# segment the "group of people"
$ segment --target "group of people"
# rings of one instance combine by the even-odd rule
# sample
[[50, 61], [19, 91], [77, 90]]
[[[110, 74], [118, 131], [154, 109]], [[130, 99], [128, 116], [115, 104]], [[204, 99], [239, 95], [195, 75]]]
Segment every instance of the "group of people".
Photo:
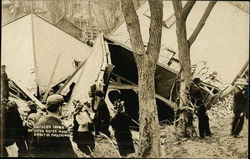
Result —
[[[114, 136], [117, 142], [118, 149], [121, 156], [127, 156], [127, 155], [135, 152], [132, 135], [129, 126], [132, 121], [131, 117], [124, 112], [124, 102], [119, 91], [116, 90], [112, 92], [113, 96], [109, 98], [112, 103], [115, 114], [113, 118], [111, 116], [105, 100], [105, 93], [102, 91], [95, 88], [91, 87], [90, 97], [92, 98], [92, 102], [86, 102], [82, 104], [79, 102], [74, 103], [76, 109], [73, 114], [73, 126], [71, 130], [66, 126], [62, 118], [62, 112], [65, 101], [65, 97], [59, 94], [50, 94], [46, 101], [46, 109], [41, 110], [34, 101], [28, 101], [27, 104], [30, 110], [24, 119], [21, 118], [18, 110], [18, 106], [16, 102], [9, 100], [9, 96], [8, 77], [5, 71], [6, 66], [1, 66], [1, 125], [3, 132], [0, 133], [3, 138], [3, 146], [1, 146], [1, 153], [4, 157], [8, 157], [7, 147], [16, 143], [18, 150], [18, 156], [21, 157], [27, 156], [34, 157], [77, 157], [77, 156], [72, 146], [72, 141], [74, 141], [79, 149], [87, 156], [92, 156], [95, 149], [95, 137], [99, 137], [101, 135], [108, 137]], [[240, 83], [237, 83], [234, 88], [234, 117], [231, 134], [235, 137], [237, 137], [242, 129], [246, 112], [248, 97], [248, 85]], [[201, 94], [201, 79], [195, 78], [193, 87], [191, 85], [190, 94], [192, 104], [196, 106], [199, 123], [199, 134], [201, 138], [212, 135], [209, 126], [209, 118], [206, 113], [206, 109]], [[114, 134], [110, 132], [110, 125], [113, 129]], [[90, 115], [94, 112], [94, 116]]]
[[[241, 78], [237, 79], [234, 85], [234, 86], [229, 87], [226, 91], [224, 91], [222, 96], [224, 97], [232, 92], [234, 96], [233, 101], [233, 111], [234, 115], [232, 125], [231, 134], [232, 136], [237, 138], [243, 127], [244, 122], [244, 118], [247, 117], [248, 119], [249, 96], [249, 85], [247, 81], [247, 77], [245, 78]], [[206, 112], [206, 108], [204, 104], [201, 89], [201, 81], [198, 77], [193, 80], [193, 84], [190, 89], [190, 96], [192, 104], [194, 105], [196, 109], [196, 113], [198, 117], [198, 121], [199, 135], [202, 140], [205, 136], [211, 136], [212, 134], [210, 130], [209, 122], [209, 118]]]
[[[65, 97], [59, 94], [49, 94], [45, 104], [46, 104], [46, 109], [40, 109], [34, 101], [28, 101], [27, 105], [30, 111], [22, 119], [18, 110], [18, 106], [16, 102], [9, 99], [9, 95], [8, 78], [4, 67], [2, 67], [1, 82], [1, 94], [1, 117], [3, 132], [0, 133], [3, 138], [3, 146], [1, 146], [1, 153], [3, 157], [8, 157], [7, 147], [16, 143], [18, 150], [18, 157], [77, 157], [77, 156], [72, 145], [72, 141], [76, 143], [78, 149], [83, 152], [87, 156], [92, 156], [95, 149], [95, 138], [104, 136], [110, 138], [114, 136], [117, 142], [118, 149], [121, 156], [126, 156], [131, 153], [135, 152], [132, 136], [129, 127], [129, 123], [132, 119], [127, 115], [125, 115], [123, 102], [118, 91], [115, 93], [119, 94], [111, 101], [114, 106], [115, 116], [111, 119], [107, 105], [104, 99], [104, 92], [100, 90], [96, 90], [91, 94], [92, 102], [85, 102], [84, 104], [78, 103], [74, 103], [77, 109], [73, 113], [73, 123], [71, 128], [67, 127], [62, 119], [63, 115], [63, 109], [65, 102]], [[111, 134], [109, 127], [114, 128]], [[90, 114], [94, 112], [94, 117]], [[81, 107], [77, 107], [77, 105], [81, 105]]]

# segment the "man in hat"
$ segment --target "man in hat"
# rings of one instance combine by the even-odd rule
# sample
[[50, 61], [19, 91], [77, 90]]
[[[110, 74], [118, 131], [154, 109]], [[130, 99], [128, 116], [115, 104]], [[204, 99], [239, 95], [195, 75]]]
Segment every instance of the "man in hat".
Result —
[[114, 130], [114, 132], [118, 147], [120, 155], [123, 156], [127, 156], [127, 155], [135, 152], [134, 146], [133, 143], [132, 135], [128, 124], [132, 122], [132, 118], [125, 114], [124, 111], [124, 101], [122, 101], [119, 99], [118, 99], [114, 101], [110, 101], [112, 102], [114, 106], [115, 114], [114, 118], [112, 118], [110, 123], [112, 127]]
[[33, 140], [31, 146], [31, 154], [35, 157], [52, 157], [50, 158], [59, 157], [76, 157], [76, 155], [73, 150], [70, 140], [70, 134], [69, 132], [62, 122], [60, 118], [62, 112], [62, 108], [63, 104], [64, 101], [62, 96], [57, 94], [55, 94], [48, 97], [46, 102], [48, 115], [47, 114], [44, 118], [40, 118], [38, 122], [34, 125], [33, 132]]
[[23, 121], [23, 125], [25, 126], [27, 130], [26, 141], [29, 153], [30, 153], [30, 149], [33, 138], [33, 128], [34, 126], [38, 121], [42, 115], [42, 112], [38, 112], [37, 109], [37, 104], [33, 101], [28, 101], [27, 104], [30, 109], [30, 110], [27, 115], [27, 118]]
[[199, 122], [198, 126], [199, 128], [199, 134], [201, 139], [205, 137], [206, 136], [211, 136], [212, 134], [210, 130], [209, 123], [209, 118], [207, 114], [206, 113], [206, 109], [204, 104], [202, 95], [200, 85], [201, 85], [201, 81], [200, 78], [195, 78], [193, 81], [193, 85], [191, 85], [190, 90], [190, 95], [192, 104], [196, 106], [197, 110], [197, 114]]
[[78, 107], [80, 104], [80, 108], [78, 112], [74, 114], [73, 129], [73, 140], [81, 151], [88, 156], [92, 157], [92, 152], [95, 147], [95, 143], [94, 136], [92, 133], [91, 126], [93, 122], [92, 123], [92, 119], [90, 116], [90, 108], [87, 103], [87, 101], [83, 106], [80, 102], [76, 103], [79, 104]]
[[104, 93], [101, 91], [96, 91], [95, 94], [95, 96], [99, 98], [98, 101], [99, 101], [97, 107], [95, 111], [95, 115], [93, 120], [94, 122], [95, 130], [95, 134], [98, 135], [99, 135], [99, 132], [101, 132], [108, 136], [110, 136], [109, 126], [110, 124], [110, 115], [109, 111], [107, 107], [107, 105], [104, 99]]
[[9, 85], [8, 81], [9, 81], [6, 71], [6, 67], [7, 66], [3, 65], [1, 67], [1, 98], [5, 98], [8, 99], [9, 97]]
[[234, 116], [232, 126], [231, 135], [235, 137], [239, 137], [238, 136], [241, 131], [243, 127], [244, 122], [244, 118], [248, 105], [248, 101], [247, 103], [248, 97], [247, 93], [245, 92], [249, 91], [245, 89], [247, 89], [246, 86], [248, 84], [246, 80], [244, 79], [237, 79], [235, 83], [235, 87], [233, 91], [234, 95], [234, 103], [233, 108]]

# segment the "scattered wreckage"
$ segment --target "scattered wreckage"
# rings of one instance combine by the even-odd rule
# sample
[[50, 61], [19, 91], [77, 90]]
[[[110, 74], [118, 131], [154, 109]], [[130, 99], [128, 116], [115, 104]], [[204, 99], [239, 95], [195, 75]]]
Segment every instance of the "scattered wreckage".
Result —
[[[79, 64], [75, 71], [65, 79], [50, 87], [54, 91], [53, 92], [61, 94], [65, 97], [71, 91], [69, 99], [65, 104], [68, 111], [73, 112], [75, 111], [75, 107], [74, 103], [77, 101], [84, 103], [91, 103], [91, 98], [89, 94], [92, 90], [94, 85], [96, 90], [102, 90], [105, 94], [105, 100], [108, 106], [111, 116], [113, 116], [113, 106], [109, 99], [111, 91], [119, 90], [123, 98], [126, 112], [128, 114], [136, 121], [130, 125], [136, 127], [137, 127], [139, 106], [137, 91], [138, 87], [137, 70], [132, 51], [124, 46], [102, 35], [100, 35], [97, 39], [88, 58]], [[175, 83], [178, 72], [175, 72], [167, 67], [161, 65], [157, 65], [156, 76], [156, 98], [159, 115], [159, 120], [163, 122], [167, 121], [171, 123], [174, 119], [174, 110], [176, 106], [174, 101], [176, 100], [177, 94], [172, 90]], [[43, 101], [44, 97], [40, 97], [40, 101], [31, 93], [17, 81], [11, 80], [10, 83], [10, 87], [12, 96], [25, 101], [32, 100], [41, 108], [45, 107]], [[208, 109], [218, 100], [220, 92], [219, 88], [203, 82], [203, 91], [204, 101], [207, 108]], [[94, 101], [97, 98], [93, 97]]]

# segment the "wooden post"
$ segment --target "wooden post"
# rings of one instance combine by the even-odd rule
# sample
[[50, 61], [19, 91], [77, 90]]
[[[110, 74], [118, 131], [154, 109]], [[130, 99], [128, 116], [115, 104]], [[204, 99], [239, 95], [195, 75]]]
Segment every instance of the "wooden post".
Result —
[[[33, 12], [33, 0], [32, 0], [31, 15], [31, 24], [32, 38], [32, 42], [33, 54], [33, 58], [35, 71], [35, 75], [36, 79], [35, 80], [37, 85], [37, 89], [39, 87], [38, 80], [39, 80], [38, 75], [37, 63], [36, 50], [35, 35], [34, 19]], [[39, 96], [39, 94], [36, 95]]]
[[37, 98], [34, 98], [36, 97], [32, 95], [27, 89], [22, 86], [22, 84], [21, 84], [17, 81], [12, 80], [16, 85], [18, 87], [32, 100], [42, 109], [46, 107], [46, 106], [41, 103]]
[[58, 65], [59, 59], [61, 55], [61, 53], [59, 53], [57, 57], [56, 62], [54, 66], [52, 74], [51, 74], [49, 82], [47, 86], [45, 94], [43, 98], [44, 101], [46, 101], [50, 88], [52, 81], [53, 78], [55, 74], [55, 71]]

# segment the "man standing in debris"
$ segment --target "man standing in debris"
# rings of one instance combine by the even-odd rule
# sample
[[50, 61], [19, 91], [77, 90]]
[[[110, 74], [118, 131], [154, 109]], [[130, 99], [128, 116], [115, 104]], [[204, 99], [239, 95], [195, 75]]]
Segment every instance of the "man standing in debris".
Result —
[[44, 118], [40, 118], [38, 122], [35, 125], [33, 129], [33, 140], [31, 146], [31, 154], [35, 157], [49, 157], [53, 158], [76, 157], [76, 155], [73, 150], [73, 148], [70, 141], [70, 134], [67, 129], [62, 122], [62, 121], [59, 117], [61, 116], [63, 103], [64, 101], [62, 96], [60, 95], [55, 94], [48, 97], [46, 105], [47, 105], [47, 110], [48, 114]]
[[3, 65], [1, 67], [1, 98], [5, 98], [8, 99], [9, 97], [9, 85], [8, 81], [9, 81], [6, 71], [6, 67], [7, 66]]
[[235, 83], [234, 96], [234, 105], [233, 109], [234, 115], [232, 126], [232, 128], [231, 135], [235, 137], [239, 137], [238, 136], [241, 131], [243, 127], [244, 121], [244, 117], [248, 106], [248, 102], [247, 101], [249, 97], [246, 89], [249, 89], [245, 86], [247, 85], [247, 81], [244, 79], [237, 79]]
[[116, 115], [112, 118], [110, 123], [114, 130], [115, 136], [117, 143], [120, 155], [123, 156], [127, 156], [127, 155], [135, 152], [134, 146], [133, 143], [132, 135], [129, 127], [129, 123], [131, 123], [132, 119], [127, 115], [124, 112], [124, 101], [122, 101], [119, 99], [118, 99], [113, 102], [115, 113]]
[[42, 115], [42, 112], [38, 112], [37, 110], [38, 108], [37, 109], [37, 104], [33, 101], [28, 101], [27, 104], [30, 109], [30, 110], [27, 115], [27, 117], [28, 118], [24, 119], [23, 124], [26, 128], [27, 130], [26, 141], [29, 153], [30, 153], [30, 149], [33, 138], [33, 128], [34, 126], [38, 121]]
[[101, 91], [96, 91], [95, 94], [99, 99], [98, 105], [96, 110], [95, 111], [94, 122], [95, 130], [95, 134], [98, 135], [99, 135], [99, 132], [101, 132], [108, 136], [110, 136], [110, 132], [108, 128], [109, 128], [110, 122], [110, 115], [109, 111], [107, 107], [107, 105], [104, 99], [104, 93]]
[[201, 81], [200, 78], [195, 78], [193, 81], [194, 85], [191, 85], [190, 92], [191, 100], [192, 104], [196, 106], [197, 110], [197, 114], [199, 122], [199, 132], [200, 138], [204, 138], [206, 136], [211, 136], [212, 134], [210, 130], [209, 123], [209, 118], [206, 113], [206, 109], [204, 104], [203, 101], [200, 85], [201, 85]]

